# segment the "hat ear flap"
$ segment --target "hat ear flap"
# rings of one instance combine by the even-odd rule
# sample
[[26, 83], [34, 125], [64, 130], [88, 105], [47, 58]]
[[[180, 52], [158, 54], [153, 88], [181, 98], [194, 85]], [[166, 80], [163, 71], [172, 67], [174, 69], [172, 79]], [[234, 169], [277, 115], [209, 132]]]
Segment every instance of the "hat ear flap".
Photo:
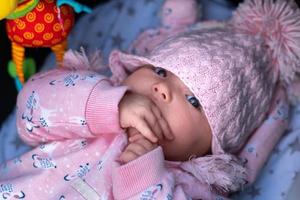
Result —
[[118, 85], [122, 83], [127, 76], [128, 76], [134, 71], [143, 66], [147, 65], [151, 65], [151, 61], [146, 58], [124, 53], [118, 50], [113, 50], [115, 51], [112, 51], [109, 57], [109, 67], [112, 73], [112, 75], [111, 80], [115, 83], [113, 84]]
[[111, 52], [109, 58], [109, 67], [112, 73], [112, 76], [109, 78], [113, 81], [114, 85], [120, 85], [123, 80], [128, 76], [128, 72], [127, 74], [125, 68], [126, 66], [121, 62], [120, 58], [120, 54], [121, 52], [117, 50], [115, 50]]

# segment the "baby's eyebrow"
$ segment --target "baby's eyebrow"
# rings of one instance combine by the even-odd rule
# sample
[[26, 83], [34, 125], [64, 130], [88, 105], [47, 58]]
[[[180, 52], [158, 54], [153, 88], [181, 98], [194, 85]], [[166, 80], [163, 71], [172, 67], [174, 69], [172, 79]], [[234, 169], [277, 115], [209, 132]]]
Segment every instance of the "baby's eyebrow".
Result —
[[147, 65], [143, 65], [142, 67], [147, 68], [154, 68], [154, 66], [149, 64], [145, 64]]
[[183, 84], [182, 89], [185, 95], [191, 96], [195, 96], [196, 97], [193, 93], [194, 92], [190, 91], [190, 90], [185, 84], [184, 86]]

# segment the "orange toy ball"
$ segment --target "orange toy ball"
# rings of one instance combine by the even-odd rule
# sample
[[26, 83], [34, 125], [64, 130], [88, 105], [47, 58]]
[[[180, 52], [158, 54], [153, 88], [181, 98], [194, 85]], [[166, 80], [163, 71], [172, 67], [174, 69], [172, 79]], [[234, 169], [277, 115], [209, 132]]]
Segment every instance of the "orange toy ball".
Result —
[[40, 0], [36, 7], [24, 16], [16, 19], [6, 19], [6, 25], [7, 35], [11, 41], [25, 47], [51, 47], [64, 41], [65, 40], [74, 24], [74, 13], [72, 8], [68, 5], [64, 5], [58, 8], [55, 0]]

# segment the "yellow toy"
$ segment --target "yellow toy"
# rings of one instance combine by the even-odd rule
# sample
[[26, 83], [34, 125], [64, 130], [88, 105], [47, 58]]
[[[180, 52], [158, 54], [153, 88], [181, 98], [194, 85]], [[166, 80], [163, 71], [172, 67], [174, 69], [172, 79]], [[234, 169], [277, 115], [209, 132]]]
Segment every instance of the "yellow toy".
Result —
[[4, 0], [6, 1], [2, 0], [4, 1], [0, 1], [0, 20], [1, 20], [7, 16], [14, 11], [17, 6], [18, 2], [19, 1], [13, 0]]

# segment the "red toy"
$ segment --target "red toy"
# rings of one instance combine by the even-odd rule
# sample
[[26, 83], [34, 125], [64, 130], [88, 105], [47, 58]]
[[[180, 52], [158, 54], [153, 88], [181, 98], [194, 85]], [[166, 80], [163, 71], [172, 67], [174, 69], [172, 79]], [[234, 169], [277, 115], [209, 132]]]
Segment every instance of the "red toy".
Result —
[[[12, 51], [13, 61], [16, 66], [16, 71], [19, 79], [21, 83], [25, 82], [23, 67], [25, 47], [49, 47], [53, 50], [56, 55], [57, 62], [59, 63], [62, 61], [65, 49], [67, 45], [67, 41], [66, 39], [74, 23], [74, 13], [72, 8], [67, 5], [62, 5], [59, 9], [56, 5], [56, 0], [40, 0], [36, 6], [29, 12], [25, 16], [14, 19], [7, 19], [6, 23], [7, 33], [9, 38], [12, 42]], [[30, 0], [27, 0], [17, 6], [19, 7], [23, 5]]]

